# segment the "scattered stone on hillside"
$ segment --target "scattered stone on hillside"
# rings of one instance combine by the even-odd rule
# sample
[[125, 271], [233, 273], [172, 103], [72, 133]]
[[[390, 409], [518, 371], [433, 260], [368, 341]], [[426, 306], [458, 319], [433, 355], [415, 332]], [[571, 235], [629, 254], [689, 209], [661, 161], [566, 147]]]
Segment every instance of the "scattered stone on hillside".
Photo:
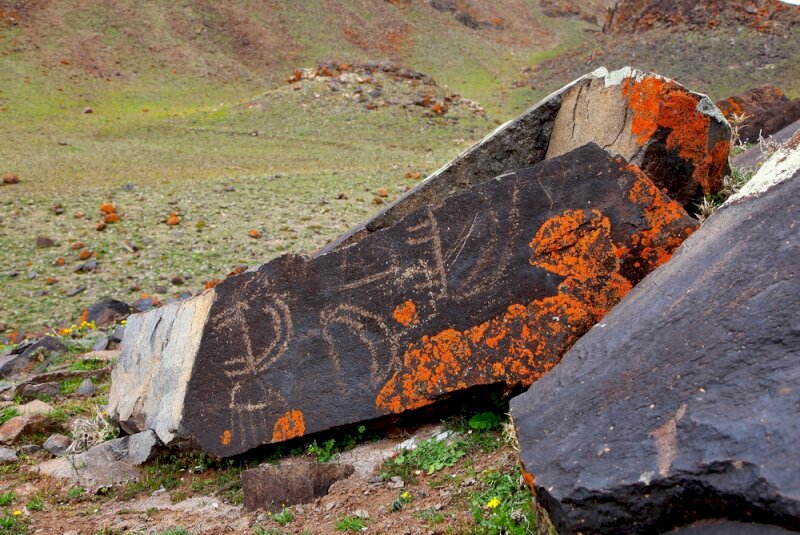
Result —
[[702, 193], [711, 194], [722, 188], [722, 179], [728, 172], [728, 156], [730, 149], [730, 128], [718, 110], [707, 97], [689, 91], [675, 82], [655, 75], [623, 70], [605, 78], [585, 79], [577, 83], [563, 94], [561, 108], [557, 116], [547, 152], [548, 158], [562, 154], [591, 141], [639, 166], [657, 186], [668, 193], [670, 197], [685, 205]]
[[322, 463], [303, 461], [295, 461], [278, 465], [263, 465], [255, 469], [247, 470], [242, 473], [242, 483], [245, 507], [249, 510], [262, 509], [273, 512], [277, 512], [288, 506], [313, 502], [317, 498], [326, 495], [331, 485], [337, 481], [345, 479], [354, 473], [354, 467], [346, 464], [332, 463]]
[[91, 114], [93, 113], [93, 109], [90, 107], [85, 107], [82, 112], [82, 113], [87, 114]]
[[3, 465], [18, 462], [19, 460], [16, 451], [13, 449], [5, 447], [0, 447], [0, 465]]
[[770, 136], [766, 143], [759, 143], [740, 154], [732, 158], [732, 166], [743, 170], [747, 169], [753, 171], [757, 170], [762, 164], [772, 156], [777, 148], [786, 143], [791, 139], [796, 132], [800, 131], [800, 119], [782, 129], [778, 132]]
[[54, 397], [60, 394], [60, 384], [57, 382], [47, 382], [49, 383], [30, 384], [26, 384], [22, 390], [22, 397], [25, 399], [33, 399], [44, 395], [45, 396]]
[[81, 383], [78, 387], [75, 392], [78, 395], [87, 397], [96, 394], [97, 388], [91, 379], [87, 377]]
[[748, 27], [764, 33], [776, 33], [780, 30], [785, 30], [800, 23], [800, 8], [778, 0], [707, 0], [700, 2], [693, 0], [673, 0], [666, 2], [662, 0], [619, 0], [610, 8], [603, 31], [633, 33], [659, 28], [684, 29], [688, 28], [704, 30], [721, 26]]
[[36, 248], [39, 249], [49, 248], [56, 245], [55, 241], [46, 237], [40, 236], [36, 238]]
[[105, 327], [112, 324], [121, 319], [124, 319], [131, 311], [131, 306], [124, 302], [115, 299], [107, 298], [93, 304], [84, 310], [81, 319], [90, 322], [94, 322], [97, 327]]
[[675, 248], [698, 226], [636, 167], [592, 144], [570, 153], [476, 186], [469, 191], [413, 212], [397, 224], [347, 247], [310, 259], [289, 254], [226, 281], [192, 299], [129, 318], [119, 362], [113, 372], [109, 411], [128, 433], [152, 428], [164, 443], [193, 439], [208, 454], [231, 456], [265, 444], [419, 408], [476, 385], [529, 385], [557, 363], [561, 355], [650, 270], [667, 261]]
[[124, 337], [125, 331], [125, 326], [121, 325], [115, 328], [111, 333], [110, 338], [110, 342], [116, 343], [120, 343]]
[[131, 306], [135, 312], [143, 312], [155, 307], [159, 304], [158, 300], [155, 296], [147, 295], [141, 297], [133, 302]]
[[54, 427], [52, 421], [41, 415], [31, 417], [21, 416], [16, 416], [10, 419], [0, 426], [0, 443], [5, 444], [10, 444], [16, 442], [20, 437], [30, 435], [37, 432], [52, 430]]
[[732, 197], [679, 249], [670, 262], [644, 279], [624, 300], [570, 350], [555, 369], [510, 403], [521, 449], [520, 458], [539, 497], [560, 532], [611, 533], [630, 528], [640, 533], [660, 532], [708, 517], [776, 524], [791, 529], [800, 525], [800, 464], [798, 460], [800, 391], [796, 379], [800, 374], [800, 324], [798, 320], [798, 277], [800, 263], [800, 133], [770, 159], [739, 194]]
[[43, 447], [48, 452], [57, 457], [60, 457], [66, 454], [67, 450], [71, 443], [71, 439], [63, 434], [53, 434], [44, 442]]
[[[392, 225], [411, 212], [425, 205], [438, 203], [449, 196], [498, 176], [567, 152], [589, 142], [612, 148], [624, 157], [634, 159], [659, 187], [665, 187], [672, 197], [684, 204], [702, 190], [708, 194], [718, 192], [728, 168], [727, 160], [730, 143], [730, 129], [720, 112], [707, 97], [692, 92], [668, 79], [627, 67], [610, 73], [604, 68], [600, 68], [557, 91], [514, 120], [503, 125], [400, 197], [376, 215], [323, 248], [318, 255], [355, 242], [372, 232]], [[575, 116], [575, 135], [573, 139], [573, 113], [577, 105], [582, 113]]]
[[539, 2], [543, 9], [544, 14], [551, 17], [577, 17], [590, 23], [602, 26], [605, 23], [609, 8], [616, 4], [618, 0], [541, 0]]
[[753, 143], [758, 141], [760, 137], [766, 138], [793, 123], [800, 120], [800, 99], [791, 100], [779, 89], [771, 85], [764, 85], [717, 102], [717, 105], [729, 121], [733, 122], [736, 115], [744, 117], [744, 121], [738, 132], [740, 141], [746, 143]]
[[95, 271], [98, 265], [97, 261], [94, 259], [92, 259], [80, 264], [73, 270], [77, 273], [90, 273]]
[[72, 289], [66, 293], [67, 298], [68, 297], [73, 297], [85, 291], [87, 287], [83, 286], [82, 286]]
[[723, 519], [711, 519], [697, 522], [668, 532], [664, 535], [789, 535], [796, 534], [796, 531], [789, 531], [780, 527], [773, 525], [748, 522], [734, 522]]
[[21, 405], [17, 408], [20, 416], [30, 418], [36, 416], [48, 414], [54, 410], [50, 404], [40, 400], [33, 400], [25, 404]]
[[3, 175], [2, 184], [7, 185], [20, 184], [20, 179], [16, 173], [8, 172]]
[[89, 490], [135, 480], [139, 477], [136, 466], [152, 458], [158, 441], [150, 431], [136, 435], [124, 437], [105, 442], [80, 454], [70, 454], [38, 464], [32, 470], [57, 478], [70, 480]]

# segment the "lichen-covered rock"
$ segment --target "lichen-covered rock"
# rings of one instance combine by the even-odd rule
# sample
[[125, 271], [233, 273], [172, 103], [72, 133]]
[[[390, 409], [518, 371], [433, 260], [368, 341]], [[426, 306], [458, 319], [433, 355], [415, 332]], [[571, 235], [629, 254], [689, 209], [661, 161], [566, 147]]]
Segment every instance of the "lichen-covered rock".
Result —
[[152, 428], [165, 444], [188, 440], [213, 455], [229, 456], [266, 444], [422, 407], [477, 385], [529, 385], [557, 363], [564, 352], [649, 271], [667, 261], [674, 250], [697, 225], [637, 168], [591, 144], [567, 154], [480, 184], [437, 205], [421, 208], [389, 227], [346, 247], [312, 258], [287, 255], [228, 280], [195, 298], [129, 318], [118, 365], [113, 372], [108, 411], [130, 432]]
[[738, 132], [740, 141], [750, 143], [757, 142], [760, 137], [767, 138], [800, 119], [800, 99], [791, 100], [779, 89], [770, 85], [764, 85], [717, 102], [718, 107], [729, 121], [735, 120], [735, 116], [744, 117], [743, 123]]
[[775, 524], [794, 530], [800, 525], [800, 462], [797, 445], [800, 441], [800, 387], [800, 322], [798, 313], [800, 258], [800, 137], [799, 133], [769, 161], [738, 196], [731, 199], [680, 247], [669, 263], [649, 275], [567, 353], [558, 366], [510, 404], [520, 444], [520, 458], [532, 485], [561, 533], [659, 533], [704, 518], [719, 518]]
[[665, 191], [675, 200], [685, 205], [702, 193], [711, 194], [721, 189], [723, 177], [727, 174], [731, 132], [728, 124], [715, 106], [706, 96], [692, 92], [673, 81], [656, 75], [625, 68], [603, 77], [581, 79], [561, 94], [562, 104], [554, 123], [547, 154], [548, 158], [563, 154], [589, 142], [595, 142], [611, 153], [619, 155], [640, 167], [657, 186]]

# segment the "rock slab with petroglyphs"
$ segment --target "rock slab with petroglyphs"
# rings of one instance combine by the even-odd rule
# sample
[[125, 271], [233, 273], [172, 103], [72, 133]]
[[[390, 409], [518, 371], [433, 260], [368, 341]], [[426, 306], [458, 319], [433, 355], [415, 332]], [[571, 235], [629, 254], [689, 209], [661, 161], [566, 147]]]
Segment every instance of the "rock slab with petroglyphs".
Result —
[[669, 263], [649, 275], [612, 311], [566, 354], [558, 366], [510, 404], [528, 483], [533, 485], [560, 533], [658, 533], [704, 518], [724, 518], [796, 528], [800, 523], [800, 411], [800, 321], [797, 310], [800, 297], [800, 133], [764, 165], [756, 177], [683, 244]]
[[592, 144], [567, 154], [484, 183], [435, 205], [416, 210], [395, 224], [348, 246], [314, 258], [287, 255], [223, 282], [202, 296], [130, 319], [112, 384], [109, 410], [129, 432], [150, 428], [168, 445], [185, 439], [214, 455], [231, 456], [262, 445], [416, 409], [478, 385], [529, 385], [554, 366], [564, 352], [648, 272], [668, 260], [674, 250], [697, 225], [636, 167]]

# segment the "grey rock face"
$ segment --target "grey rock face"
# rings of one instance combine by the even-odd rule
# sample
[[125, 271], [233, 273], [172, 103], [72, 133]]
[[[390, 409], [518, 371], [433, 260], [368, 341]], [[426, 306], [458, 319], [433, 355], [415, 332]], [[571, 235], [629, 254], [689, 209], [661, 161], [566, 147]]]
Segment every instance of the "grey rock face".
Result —
[[512, 400], [511, 408], [521, 447], [520, 460], [560, 533], [657, 533], [709, 517], [774, 524], [792, 529], [800, 525], [800, 412], [800, 319], [800, 231], [800, 134], [763, 167], [742, 195], [725, 205], [682, 245], [669, 263], [652, 273], [568, 352], [559, 365], [526, 393]]
[[66, 452], [71, 443], [70, 437], [60, 434], [53, 434], [44, 442], [43, 447], [44, 449], [53, 455], [59, 457], [65, 455]]
[[0, 447], [0, 465], [2, 465], [16, 462], [19, 460], [17, 455], [14, 449], [9, 448], [5, 447]]
[[90, 396], [94, 394], [97, 389], [93, 382], [92, 382], [91, 378], [87, 377], [81, 383], [76, 390], [75, 393], [82, 396]]

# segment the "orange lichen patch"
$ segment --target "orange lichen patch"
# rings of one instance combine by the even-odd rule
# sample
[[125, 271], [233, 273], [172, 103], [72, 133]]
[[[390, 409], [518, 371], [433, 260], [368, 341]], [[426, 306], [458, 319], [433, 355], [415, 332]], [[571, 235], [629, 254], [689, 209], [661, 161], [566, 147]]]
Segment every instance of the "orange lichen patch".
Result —
[[232, 431], [227, 429], [223, 431], [223, 432], [220, 436], [220, 443], [225, 446], [227, 446], [231, 444], [233, 437]]
[[100, 212], [104, 214], [111, 214], [116, 212], [116, 208], [113, 203], [107, 202], [105, 202], [100, 205]]
[[79, 254], [79, 259], [82, 260], [86, 260], [93, 256], [94, 255], [94, 251], [90, 250], [82, 250]]
[[299, 410], [292, 410], [287, 412], [276, 421], [273, 428], [272, 442], [279, 442], [303, 436], [305, 432], [305, 426], [303, 413]]
[[181, 219], [177, 214], [176, 212], [171, 212], [167, 219], [166, 220], [166, 224], [170, 226], [174, 226], [179, 224], [181, 220]]
[[376, 407], [387, 413], [397, 413], [430, 404], [439, 396], [469, 386], [495, 383], [499, 381], [529, 385], [554, 366], [568, 348], [630, 290], [631, 284], [619, 274], [620, 264], [611, 237], [609, 220], [598, 211], [569, 210], [544, 222], [529, 245], [533, 254], [530, 264], [565, 277], [554, 295], [536, 299], [527, 304], [511, 304], [503, 314], [465, 330], [446, 329], [409, 345], [403, 356], [404, 370], [393, 375], [382, 388], [376, 399]]
[[251, 229], [253, 230], [248, 231], [248, 236], [252, 237], [250, 238], [258, 239], [261, 237], [261, 233], [260, 231], [256, 229]]
[[631, 249], [625, 257], [625, 261], [645, 261], [647, 272], [667, 262], [671, 257], [673, 252], [692, 231], [689, 227], [688, 232], [684, 231], [682, 236], [675, 232], [668, 232], [668, 228], [684, 218], [686, 214], [682, 207], [662, 193], [637, 166], [630, 164], [626, 168], [636, 175], [637, 179], [630, 190], [628, 196], [631, 201], [641, 205], [643, 209], [643, 215], [648, 224], [647, 228], [631, 237]]
[[60, 267], [61, 265], [62, 267], [65, 263], [65, 261], [64, 257], [58, 257], [55, 261], [55, 265]]
[[742, 115], [742, 109], [740, 105], [734, 97], [730, 97], [725, 99], [717, 104], [726, 118], [731, 119], [734, 115]]
[[622, 90], [633, 113], [631, 131], [639, 145], [645, 145], [660, 128], [668, 129], [669, 133], [666, 140], [667, 149], [676, 151], [681, 158], [691, 161], [694, 167], [693, 175], [694, 181], [702, 187], [705, 193], [713, 193], [721, 187], [722, 173], [727, 161], [729, 145], [728, 141], [720, 141], [709, 150], [709, 142], [711, 117], [697, 110], [698, 98], [674, 82], [650, 76], [637, 80], [630, 77], [623, 82]]
[[412, 301], [408, 300], [394, 308], [393, 315], [394, 319], [400, 324], [407, 327], [414, 323], [416, 323], [419, 319], [416, 306]]
[[520, 461], [520, 470], [522, 477], [524, 483], [529, 489], [531, 493], [535, 493], [535, 477], [529, 472], [525, 470], [524, 466]]
[[109, 213], [104, 216], [104, 219], [105, 223], [109, 224], [113, 224], [119, 222], [120, 218], [118, 214], [116, 213]]
[[215, 287], [215, 286], [224, 281], [221, 279], [215, 279], [208, 281], [204, 282], [204, 289], [210, 289]]

